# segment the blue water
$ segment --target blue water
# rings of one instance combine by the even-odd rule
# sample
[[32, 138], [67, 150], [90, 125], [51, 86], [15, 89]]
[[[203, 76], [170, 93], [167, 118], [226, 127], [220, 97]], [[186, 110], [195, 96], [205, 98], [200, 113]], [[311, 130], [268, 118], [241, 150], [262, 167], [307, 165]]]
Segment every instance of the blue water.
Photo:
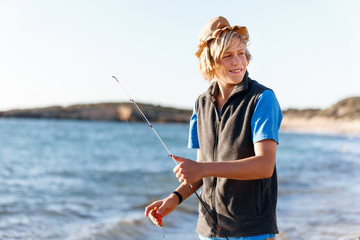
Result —
[[[144, 123], [132, 123], [58, 120], [14, 119], [0, 119], [0, 239], [66, 239], [70, 240], [101, 239], [147, 239], [152, 240], [165, 238], [174, 240], [187, 239], [198, 239], [195, 230], [198, 199], [192, 197], [181, 204], [175, 212], [164, 219], [164, 226], [162, 230], [152, 225], [143, 215], [144, 207], [154, 199], [162, 198], [174, 190], [178, 183], [172, 172], [175, 164], [149, 127]], [[278, 221], [281, 234], [276, 239], [357, 239], [360, 235], [360, 136], [305, 134], [281, 132], [277, 160], [279, 180]], [[155, 128], [173, 154], [195, 159], [195, 151], [186, 148], [188, 129], [187, 124], [154, 124]]]

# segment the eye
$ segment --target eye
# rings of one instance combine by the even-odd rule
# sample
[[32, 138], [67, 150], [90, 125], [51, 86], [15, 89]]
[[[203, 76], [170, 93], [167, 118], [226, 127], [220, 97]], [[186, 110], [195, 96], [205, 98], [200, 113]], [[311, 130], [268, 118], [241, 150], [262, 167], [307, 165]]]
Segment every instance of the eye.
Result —
[[232, 56], [229, 54], [225, 54], [225, 56], [224, 54], [222, 58], [228, 58]]

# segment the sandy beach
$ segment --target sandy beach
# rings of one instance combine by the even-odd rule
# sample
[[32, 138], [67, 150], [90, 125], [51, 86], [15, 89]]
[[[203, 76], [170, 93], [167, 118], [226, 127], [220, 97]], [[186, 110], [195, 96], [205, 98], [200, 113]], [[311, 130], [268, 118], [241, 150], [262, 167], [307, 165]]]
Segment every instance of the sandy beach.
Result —
[[343, 134], [351, 134], [360, 135], [360, 120], [336, 119], [334, 119], [323, 117], [308, 118], [304, 117], [293, 117], [284, 115], [283, 122], [282, 120], [281, 130], [286, 131], [300, 132], [309, 133], [320, 133]]

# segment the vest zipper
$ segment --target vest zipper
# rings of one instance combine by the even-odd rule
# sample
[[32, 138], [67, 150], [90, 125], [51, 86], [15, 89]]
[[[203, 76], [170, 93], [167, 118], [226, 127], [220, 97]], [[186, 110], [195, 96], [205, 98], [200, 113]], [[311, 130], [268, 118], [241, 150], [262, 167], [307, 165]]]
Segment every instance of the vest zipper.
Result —
[[[218, 216], [216, 208], [216, 196], [215, 191], [217, 184], [217, 177], [213, 177], [213, 181], [211, 199], [211, 203], [213, 211], [213, 214], [216, 225], [218, 225]], [[218, 114], [217, 119], [217, 120], [215, 124], [216, 131], [215, 132], [216, 136], [215, 136], [213, 152], [213, 162], [216, 162], [217, 160], [217, 152], [218, 144], [219, 128], [221, 120], [221, 115], [219, 116]], [[213, 232], [216, 235], [214, 236], [220, 237], [220, 235], [218, 229], [214, 229]]]

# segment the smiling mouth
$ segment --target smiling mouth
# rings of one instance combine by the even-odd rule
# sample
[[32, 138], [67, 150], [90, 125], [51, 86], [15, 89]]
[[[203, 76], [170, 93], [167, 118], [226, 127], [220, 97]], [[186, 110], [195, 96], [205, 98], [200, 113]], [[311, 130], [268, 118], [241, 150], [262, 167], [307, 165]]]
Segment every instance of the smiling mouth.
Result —
[[244, 70], [238, 69], [232, 69], [234, 70], [230, 70], [229, 72], [234, 73], [240, 73]]

